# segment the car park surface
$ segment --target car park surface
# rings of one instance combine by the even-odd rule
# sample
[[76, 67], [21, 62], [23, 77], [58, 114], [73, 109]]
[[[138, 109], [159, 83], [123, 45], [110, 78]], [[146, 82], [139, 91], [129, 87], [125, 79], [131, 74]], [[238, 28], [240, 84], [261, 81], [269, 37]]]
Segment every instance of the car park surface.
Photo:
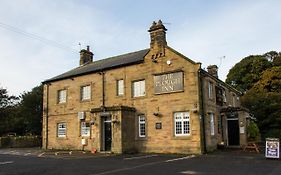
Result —
[[240, 150], [234, 151], [221, 151], [209, 154], [203, 155], [147, 154], [124, 155], [104, 154], [92, 154], [88, 152], [76, 151], [69, 152], [71, 151], [43, 151], [39, 149], [9, 149], [1, 150], [0, 148], [0, 175], [13, 174], [63, 174], [72, 175], [76, 174], [87, 175], [105, 175], [109, 174], [136, 175], [147, 175], [151, 174], [156, 175], [194, 174], [219, 175], [227, 174], [228, 175], [241, 175], [245, 174], [250, 175], [279, 175], [281, 171], [281, 160], [266, 159], [263, 154], [244, 152]]

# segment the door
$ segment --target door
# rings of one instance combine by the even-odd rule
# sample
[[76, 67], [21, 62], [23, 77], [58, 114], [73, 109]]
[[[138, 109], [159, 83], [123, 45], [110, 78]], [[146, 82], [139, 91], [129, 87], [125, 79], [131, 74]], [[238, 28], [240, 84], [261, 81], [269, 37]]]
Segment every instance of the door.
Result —
[[103, 134], [104, 138], [103, 136], [104, 140], [103, 138], [104, 151], [111, 151], [112, 136], [111, 123], [111, 117], [104, 117], [103, 124]]
[[231, 146], [238, 146], [240, 145], [239, 128], [239, 124], [238, 119], [230, 119], [232, 120], [227, 120], [227, 124], [228, 128], [227, 127], [228, 135], [228, 145]]

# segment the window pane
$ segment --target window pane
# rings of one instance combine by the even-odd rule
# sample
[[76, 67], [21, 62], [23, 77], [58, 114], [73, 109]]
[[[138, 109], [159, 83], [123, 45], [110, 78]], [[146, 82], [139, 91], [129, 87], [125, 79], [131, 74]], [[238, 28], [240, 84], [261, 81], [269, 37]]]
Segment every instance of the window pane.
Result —
[[178, 113], [174, 113], [175, 132], [175, 136], [182, 136], [189, 135], [190, 133], [190, 120], [189, 113], [187, 112], [176, 112]]
[[60, 137], [65, 137], [66, 135], [66, 123], [60, 123], [56, 126], [58, 126], [57, 132], [57, 136]]
[[117, 95], [119, 96], [124, 95], [124, 80], [118, 80], [117, 83]]
[[211, 135], [215, 135], [214, 122], [214, 114], [212, 113], [210, 113], [210, 129]]
[[139, 81], [133, 82], [133, 97], [136, 97], [145, 96], [145, 80], [141, 80], [143, 81]]
[[58, 93], [58, 103], [65, 103], [66, 101], [66, 90], [59, 90]]
[[145, 137], [146, 133], [146, 127], [145, 129], [146, 124], [145, 121], [145, 117], [146, 116], [142, 115], [140, 116], [139, 117], [139, 137]]
[[82, 121], [81, 124], [81, 136], [90, 136], [90, 124]]
[[91, 89], [90, 85], [86, 85], [88, 86], [83, 86], [81, 89], [81, 99], [84, 100], [89, 100], [91, 97]]

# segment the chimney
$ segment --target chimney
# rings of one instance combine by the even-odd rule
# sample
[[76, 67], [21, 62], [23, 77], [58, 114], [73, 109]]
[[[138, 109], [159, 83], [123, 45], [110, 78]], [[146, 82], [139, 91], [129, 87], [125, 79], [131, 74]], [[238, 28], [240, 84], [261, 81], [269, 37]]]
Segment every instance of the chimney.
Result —
[[90, 48], [91, 47], [87, 46], [87, 50], [83, 49], [80, 51], [80, 66], [88, 63], [93, 62], [93, 54], [90, 50]]
[[207, 67], [207, 69], [208, 73], [217, 78], [218, 78], [218, 69], [217, 65], [211, 65]]
[[153, 49], [160, 49], [160, 50], [165, 48], [166, 45], [167, 47], [166, 36], [166, 32], [167, 30], [163, 24], [161, 20], [160, 20], [156, 23], [157, 22], [153, 21], [152, 25], [148, 31], [149, 33], [150, 31], [150, 39], [151, 37], [150, 48]]

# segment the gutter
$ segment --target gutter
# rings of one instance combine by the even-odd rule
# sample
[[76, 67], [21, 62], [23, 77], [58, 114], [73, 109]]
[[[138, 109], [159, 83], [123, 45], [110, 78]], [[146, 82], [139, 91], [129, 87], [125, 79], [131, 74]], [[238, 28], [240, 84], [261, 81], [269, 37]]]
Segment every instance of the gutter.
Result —
[[46, 115], [45, 130], [45, 139], [46, 137], [45, 144], [45, 149], [49, 148], [48, 147], [48, 114], [49, 100], [49, 85], [47, 82], [46, 87], [47, 85], [46, 100], [46, 107], [47, 105], [46, 110]]
[[201, 146], [203, 146], [203, 149], [201, 148], [203, 154], [205, 154], [207, 151], [206, 144], [205, 129], [206, 131], [205, 126], [205, 112], [203, 98], [203, 79], [201, 73], [201, 69], [199, 69], [198, 72], [198, 78], [199, 94], [199, 108], [200, 112], [199, 113], [201, 120]]
[[104, 113], [105, 111], [105, 73], [106, 72], [102, 71], [98, 74], [102, 75], [102, 104], [101, 108]]

